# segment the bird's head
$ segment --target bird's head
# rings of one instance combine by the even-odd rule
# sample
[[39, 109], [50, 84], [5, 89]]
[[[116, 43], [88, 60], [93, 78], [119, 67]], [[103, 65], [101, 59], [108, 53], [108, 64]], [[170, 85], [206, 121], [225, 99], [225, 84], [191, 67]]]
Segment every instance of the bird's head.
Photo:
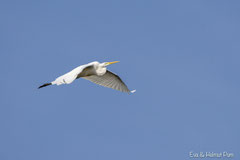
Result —
[[103, 65], [105, 67], [111, 64], [118, 63], [120, 61], [114, 61], [112, 62], [104, 62]]

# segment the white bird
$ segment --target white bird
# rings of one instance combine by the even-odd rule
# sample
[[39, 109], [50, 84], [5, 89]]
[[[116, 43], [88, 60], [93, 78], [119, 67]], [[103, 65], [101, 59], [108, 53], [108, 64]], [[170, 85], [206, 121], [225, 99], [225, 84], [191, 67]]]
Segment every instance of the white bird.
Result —
[[120, 61], [108, 62], [100, 63], [96, 61], [90, 63], [83, 65], [82, 65], [63, 75], [57, 78], [56, 80], [51, 82], [52, 83], [46, 83], [40, 86], [39, 88], [45, 87], [50, 85], [54, 85], [69, 84], [73, 82], [75, 80], [79, 78], [83, 78], [99, 85], [117, 90], [124, 92], [131, 93], [133, 93], [137, 90], [130, 91], [128, 88], [118, 75], [115, 74], [107, 70], [106, 66], [110, 65], [111, 64], [117, 63]]

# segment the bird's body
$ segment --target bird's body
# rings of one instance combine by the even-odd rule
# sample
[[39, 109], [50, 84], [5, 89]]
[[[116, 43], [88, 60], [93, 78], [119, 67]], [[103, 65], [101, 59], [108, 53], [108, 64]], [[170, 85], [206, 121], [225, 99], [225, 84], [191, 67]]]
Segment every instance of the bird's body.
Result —
[[50, 83], [46, 83], [39, 87], [40, 88], [45, 87], [49, 85], [55, 85], [68, 84], [72, 83], [75, 79], [82, 78], [83, 78], [92, 82], [103, 86], [106, 87], [118, 90], [124, 92], [135, 92], [135, 89], [134, 91], [130, 91], [123, 81], [120, 78], [120, 77], [113, 73], [107, 70], [106, 66], [110, 65], [111, 64], [117, 63], [119, 61], [112, 62], [108, 62], [100, 63], [96, 61], [90, 63], [83, 65], [82, 65], [63, 75], [59, 77], [54, 81], [53, 81]]

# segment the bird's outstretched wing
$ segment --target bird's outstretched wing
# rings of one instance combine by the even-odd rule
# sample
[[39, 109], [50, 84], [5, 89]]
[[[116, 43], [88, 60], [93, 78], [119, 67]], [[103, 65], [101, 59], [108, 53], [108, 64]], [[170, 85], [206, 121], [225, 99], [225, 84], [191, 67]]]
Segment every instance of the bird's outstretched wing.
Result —
[[55, 81], [51, 82], [51, 84], [61, 85], [62, 84], [68, 84], [72, 83], [75, 79], [82, 77], [80, 76], [85, 76], [93, 74], [92, 68], [93, 64], [92, 63], [88, 63], [90, 64], [82, 65], [65, 74], [57, 78]]
[[[83, 78], [99, 85], [110, 88], [121, 91], [122, 92], [127, 92], [127, 93], [131, 92], [126, 85], [121, 79], [119, 76], [109, 71], [107, 71], [103, 76], [91, 75], [93, 76], [81, 77]], [[132, 94], [134, 92], [133, 90]]]

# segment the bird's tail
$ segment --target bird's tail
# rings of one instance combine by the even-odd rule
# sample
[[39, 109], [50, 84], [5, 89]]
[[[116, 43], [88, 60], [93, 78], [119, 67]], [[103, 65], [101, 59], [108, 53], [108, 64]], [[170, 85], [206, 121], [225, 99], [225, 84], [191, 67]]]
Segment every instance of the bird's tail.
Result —
[[42, 85], [37, 88], [39, 89], [43, 87], [47, 87], [46, 86], [52, 85], [52, 83], [46, 83]]

